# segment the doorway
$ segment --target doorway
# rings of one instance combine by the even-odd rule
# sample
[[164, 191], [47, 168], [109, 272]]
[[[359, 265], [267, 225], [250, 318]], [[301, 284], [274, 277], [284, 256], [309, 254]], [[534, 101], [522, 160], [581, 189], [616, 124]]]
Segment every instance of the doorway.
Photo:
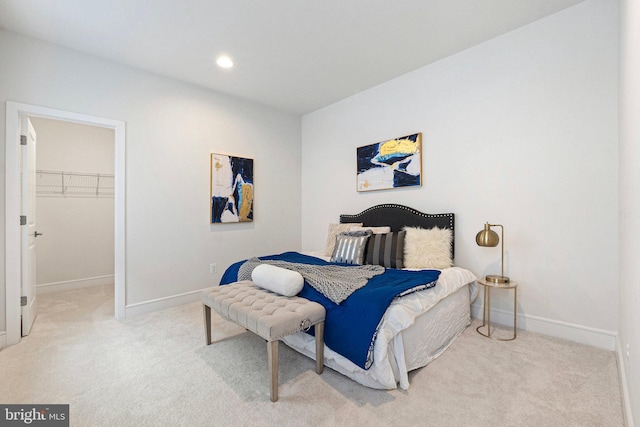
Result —
[[[62, 302], [68, 291], [100, 286], [107, 295], [113, 295], [114, 241], [114, 157], [114, 129], [36, 117], [29, 117], [37, 138], [35, 159], [35, 215], [31, 214], [37, 229], [37, 246], [35, 262], [35, 287], [38, 302], [44, 294], [55, 293]], [[27, 335], [28, 315], [22, 310], [22, 336]], [[111, 309], [113, 309], [113, 297], [111, 297]], [[41, 306], [36, 302], [39, 314]]]
[[31, 105], [6, 101], [6, 146], [5, 169], [6, 173], [5, 190], [5, 257], [6, 265], [5, 276], [6, 298], [6, 337], [7, 345], [13, 345], [21, 340], [21, 309], [20, 305], [21, 287], [21, 232], [19, 220], [21, 213], [21, 200], [20, 191], [21, 173], [20, 160], [21, 156], [20, 147], [21, 119], [26, 116], [57, 120], [113, 129], [114, 133], [114, 302], [115, 319], [120, 319], [125, 317], [125, 220], [125, 122]]

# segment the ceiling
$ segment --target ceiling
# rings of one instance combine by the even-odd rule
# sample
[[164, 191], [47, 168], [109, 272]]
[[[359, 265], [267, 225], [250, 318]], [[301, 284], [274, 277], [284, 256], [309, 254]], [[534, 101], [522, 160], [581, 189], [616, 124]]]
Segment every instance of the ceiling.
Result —
[[[583, 1], [577, 0], [212, 0], [0, 0], [0, 27], [80, 51], [297, 114], [308, 113]], [[221, 69], [215, 65], [216, 56], [227, 53], [236, 64], [232, 69]]]

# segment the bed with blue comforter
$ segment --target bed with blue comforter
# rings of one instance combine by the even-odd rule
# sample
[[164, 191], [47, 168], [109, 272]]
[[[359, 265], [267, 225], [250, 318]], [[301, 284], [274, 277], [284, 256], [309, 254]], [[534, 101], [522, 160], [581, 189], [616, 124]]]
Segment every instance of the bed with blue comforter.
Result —
[[[342, 302], [336, 303], [319, 291], [306, 280], [302, 290], [298, 295], [323, 305], [326, 310], [324, 364], [367, 387], [382, 389], [408, 388], [410, 371], [427, 365], [447, 349], [471, 322], [470, 306], [477, 293], [476, 276], [467, 269], [454, 266], [446, 268], [409, 270], [389, 268], [369, 279], [365, 286], [356, 290]], [[372, 207], [355, 215], [340, 215], [340, 223], [355, 223], [370, 227], [389, 226], [392, 232], [397, 232], [406, 226], [426, 228], [438, 227], [451, 230], [451, 260], [453, 256], [454, 214], [426, 214], [403, 205], [385, 204]], [[263, 262], [286, 262], [319, 266], [337, 265], [330, 262], [326, 253], [303, 254], [296, 252], [287, 252], [258, 258]], [[315, 342], [312, 330], [287, 336], [282, 341], [295, 350], [315, 359]], [[224, 273], [220, 285], [236, 282], [244, 261], [239, 261], [230, 266]]]

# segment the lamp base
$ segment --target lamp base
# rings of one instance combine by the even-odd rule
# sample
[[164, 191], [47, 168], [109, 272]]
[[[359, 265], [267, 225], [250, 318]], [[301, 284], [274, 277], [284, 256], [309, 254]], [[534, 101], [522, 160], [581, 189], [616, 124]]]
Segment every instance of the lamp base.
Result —
[[509, 283], [510, 281], [509, 277], [497, 275], [488, 275], [484, 278], [487, 282], [496, 283], [500, 284]]

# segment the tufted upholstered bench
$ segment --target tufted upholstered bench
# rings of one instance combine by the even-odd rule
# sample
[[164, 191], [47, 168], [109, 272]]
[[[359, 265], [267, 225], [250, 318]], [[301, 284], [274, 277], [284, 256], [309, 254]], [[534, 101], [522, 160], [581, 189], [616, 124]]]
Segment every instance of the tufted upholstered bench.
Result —
[[297, 296], [288, 297], [260, 288], [251, 281], [241, 281], [230, 284], [216, 287], [203, 291], [201, 298], [203, 305], [206, 344], [211, 345], [211, 308], [223, 317], [247, 329], [263, 338], [267, 341], [268, 359], [270, 378], [270, 395], [272, 403], [278, 400], [278, 351], [279, 339], [299, 331], [307, 329], [315, 325], [316, 365], [316, 371], [319, 375], [323, 372], [324, 352], [324, 330], [325, 310], [322, 305]]

